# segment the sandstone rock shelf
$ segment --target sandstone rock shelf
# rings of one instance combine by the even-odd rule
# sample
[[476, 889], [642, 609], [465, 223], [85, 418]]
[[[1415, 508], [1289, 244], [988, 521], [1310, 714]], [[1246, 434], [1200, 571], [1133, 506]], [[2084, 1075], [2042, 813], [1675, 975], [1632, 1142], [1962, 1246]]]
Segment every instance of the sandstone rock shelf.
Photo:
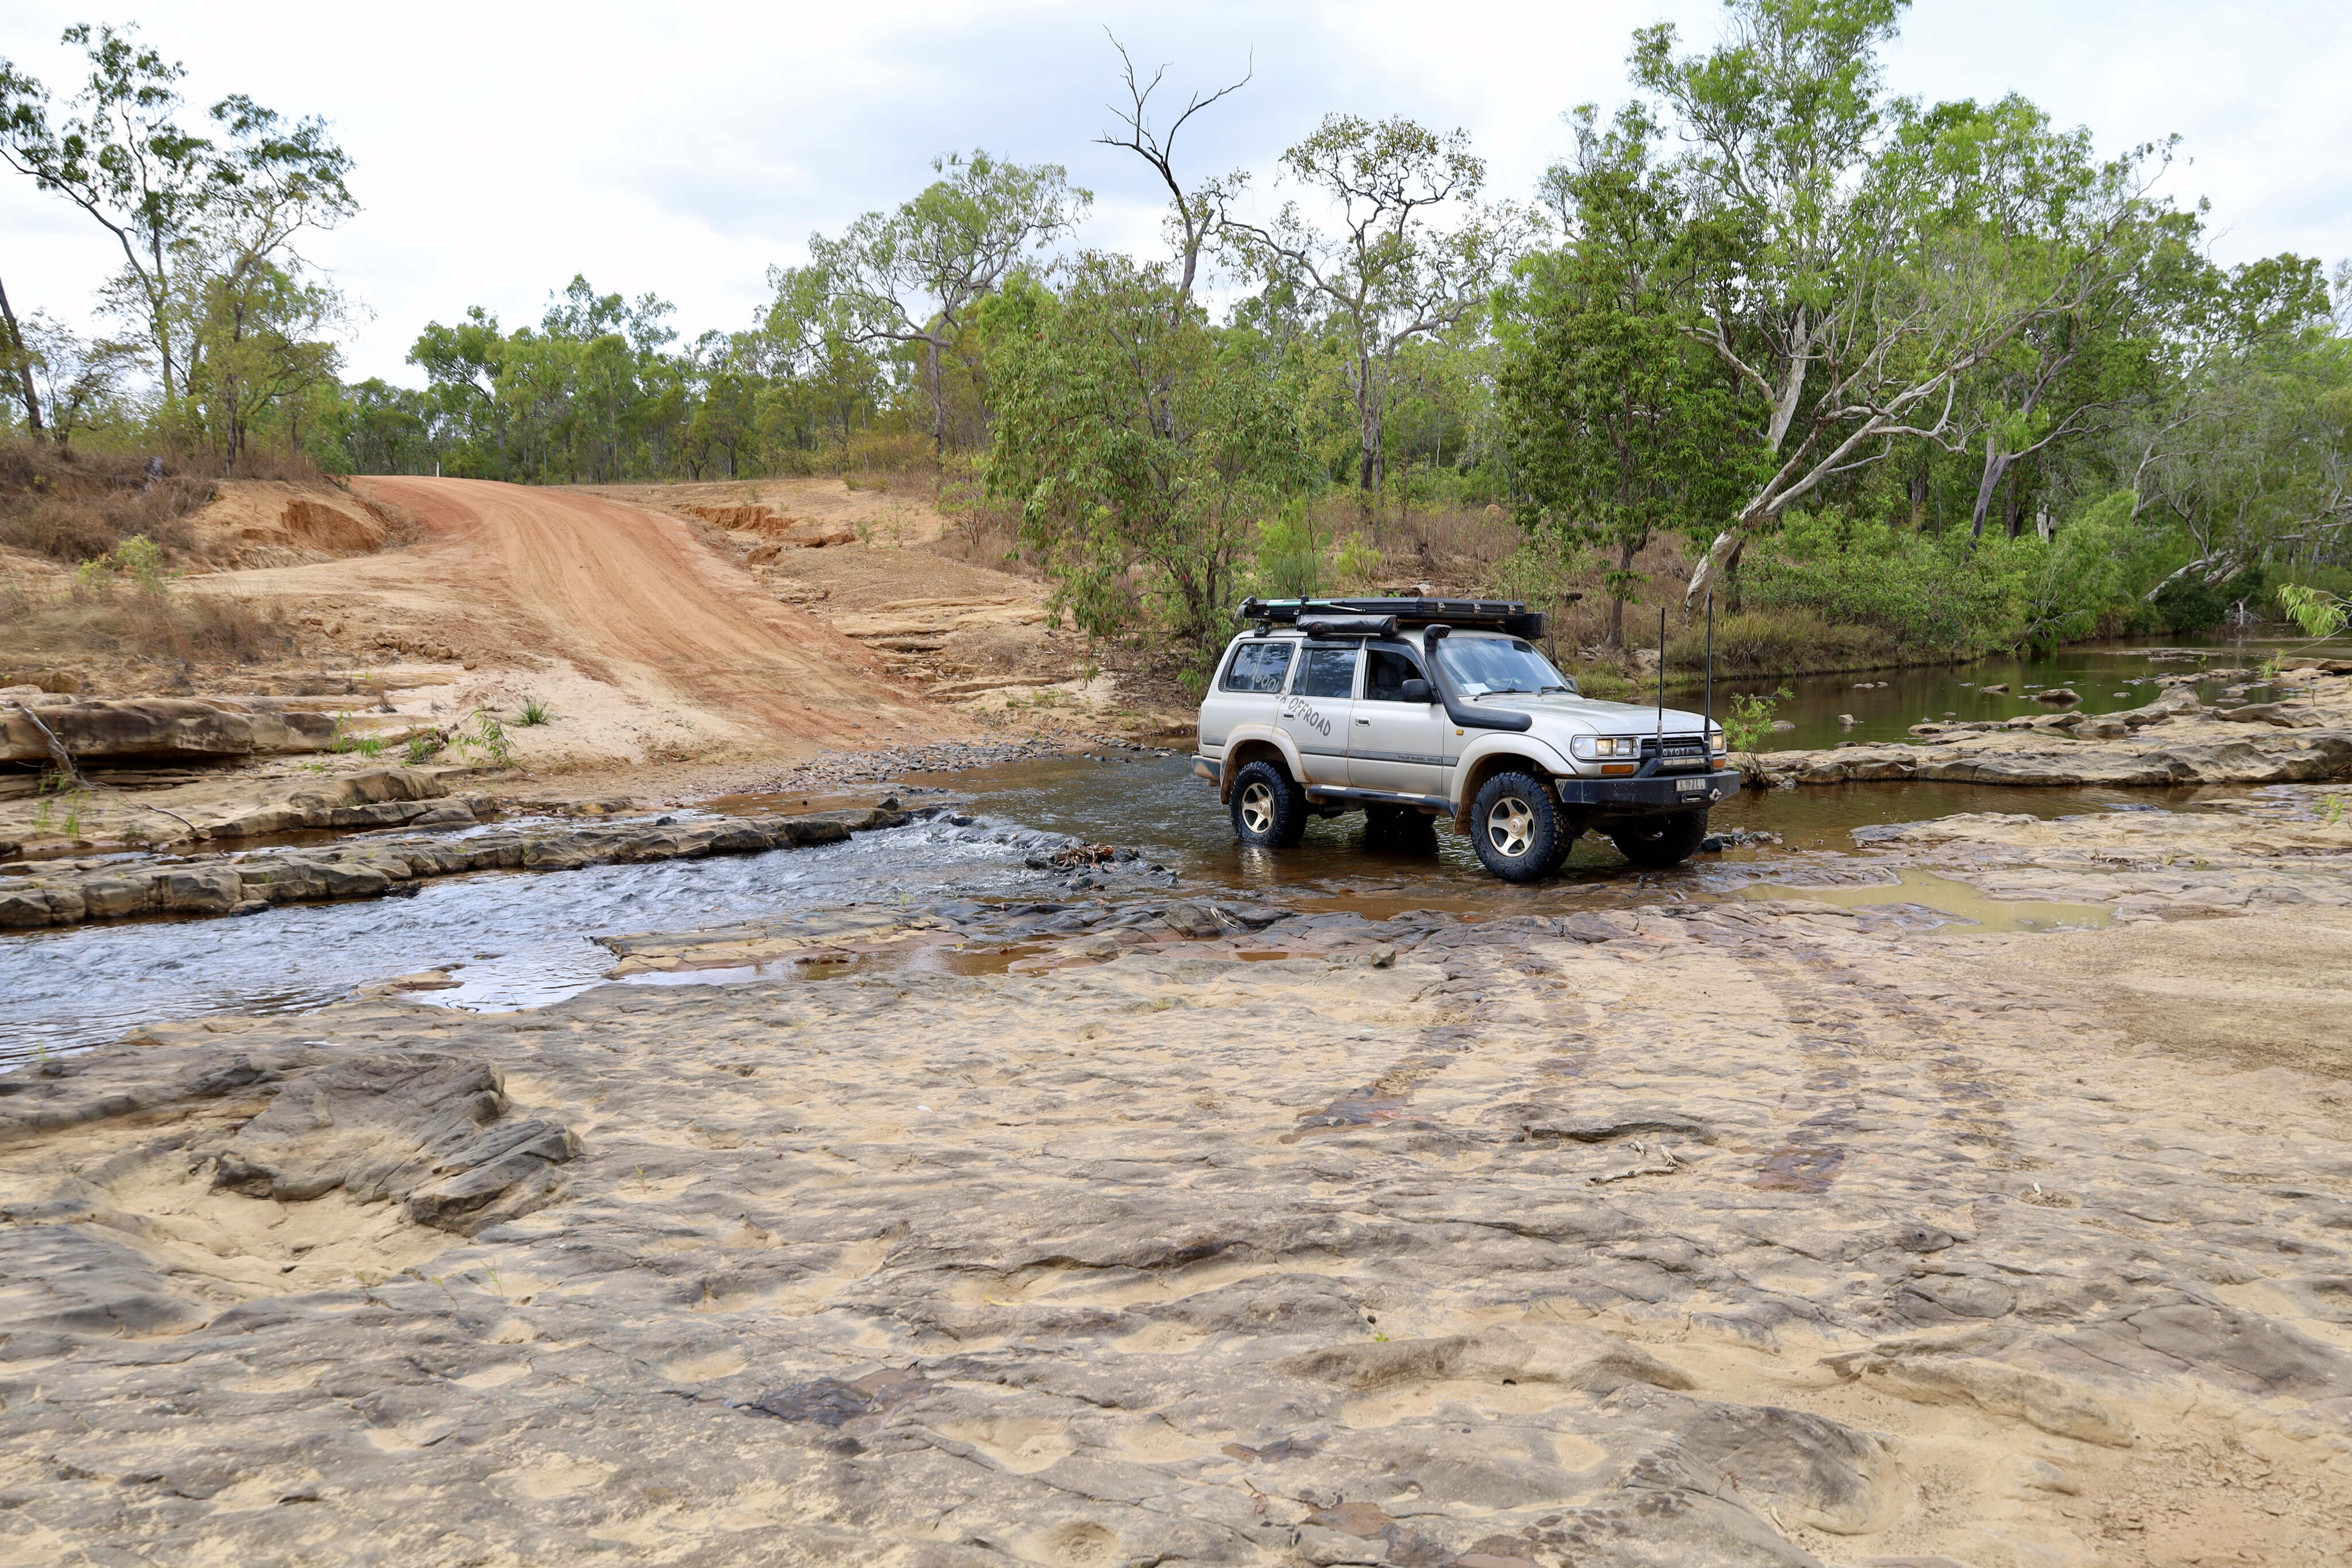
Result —
[[2352, 1332], [2342, 1286], [2352, 1228], [2352, 1084], [2197, 1052], [2113, 1004], [2104, 977], [2154, 940], [2352, 938], [2340, 910], [2043, 937], [1919, 931], [1900, 918], [1793, 900], [1466, 924], [1437, 915], [1291, 921], [1203, 942], [1098, 956], [1041, 975], [877, 974], [813, 985], [603, 988], [538, 1011], [486, 1017], [362, 1001], [290, 1019], [213, 1021], [0, 1078], [1, 1555], [423, 1563], [591, 1561], [622, 1542], [697, 1565], [772, 1563], [1575, 1565], [2338, 1561], [2351, 1549]]
[[[896, 811], [875, 810], [806, 815], [664, 820], [572, 828], [540, 826], [499, 827], [460, 837], [401, 839], [326, 849], [278, 849], [153, 862], [48, 862], [29, 874], [0, 875], [0, 929], [25, 929], [154, 915], [199, 915], [246, 913], [285, 902], [372, 897], [414, 889], [422, 880], [492, 870], [554, 871], [587, 865], [748, 853], [840, 841], [855, 831], [892, 825], [904, 819]], [[422, 827], [464, 827], [478, 821], [477, 809], [461, 800], [444, 800], [419, 812], [404, 810], [422, 802], [394, 802], [383, 821]]]
[[2294, 677], [2304, 684], [2281, 701], [2202, 708], [2192, 692], [2178, 685], [2144, 707], [2106, 715], [2065, 714], [2000, 722], [1920, 723], [1910, 744], [1847, 743], [1832, 749], [1767, 752], [1749, 759], [1750, 781], [1769, 786], [1920, 780], [2029, 787], [2171, 787], [2210, 784], [2269, 784], [2352, 779], [2352, 681], [2315, 667]]

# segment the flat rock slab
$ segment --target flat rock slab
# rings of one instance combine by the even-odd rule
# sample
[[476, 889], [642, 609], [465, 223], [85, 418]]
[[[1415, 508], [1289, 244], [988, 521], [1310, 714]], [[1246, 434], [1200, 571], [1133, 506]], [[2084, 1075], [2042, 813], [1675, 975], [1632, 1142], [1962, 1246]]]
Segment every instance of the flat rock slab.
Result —
[[[744, 853], [842, 841], [856, 831], [897, 824], [903, 814], [877, 810], [794, 816], [694, 818], [571, 828], [517, 826], [457, 838], [402, 840], [353, 847], [274, 850], [155, 863], [98, 864], [0, 878], [0, 929], [20, 929], [155, 915], [228, 915], [287, 902], [383, 896], [432, 878], [499, 869], [539, 871]], [[413, 827], [474, 824], [476, 811], [463, 802], [448, 801], [431, 811], [388, 818]]]
[[[824, 983], [598, 989], [534, 1012], [474, 1016], [375, 1001], [94, 1053], [0, 1077], [0, 1247], [9, 1257], [0, 1387], [0, 1558], [28, 1562], [583, 1563], [633, 1553], [672, 1563], [1454, 1564], [1477, 1568], [1909, 1562], [2341, 1561], [2351, 1552], [2352, 1086], [2156, 1052], [2089, 987], [2032, 967], [2032, 936], [1934, 932], [1793, 900], [1624, 910], [1604, 922], [1296, 919], [1246, 939], [1318, 943], [1320, 955], [1255, 961], [1182, 942], [1034, 975], [867, 974]], [[2146, 934], [2125, 928], [2066, 936], [2069, 971], [2092, 977]], [[2281, 938], [2319, 915], [2229, 921]]]
[[2143, 707], [2107, 716], [2067, 715], [1992, 723], [1914, 726], [1918, 744], [1844, 745], [1832, 749], [1764, 753], [1752, 759], [1751, 779], [1766, 785], [1920, 780], [2037, 787], [2175, 787], [2183, 785], [2322, 782], [2352, 779], [2352, 682], [2320, 671], [2301, 675], [2309, 690], [2294, 699], [2219, 710], [2200, 708], [2187, 688], [2176, 688]]

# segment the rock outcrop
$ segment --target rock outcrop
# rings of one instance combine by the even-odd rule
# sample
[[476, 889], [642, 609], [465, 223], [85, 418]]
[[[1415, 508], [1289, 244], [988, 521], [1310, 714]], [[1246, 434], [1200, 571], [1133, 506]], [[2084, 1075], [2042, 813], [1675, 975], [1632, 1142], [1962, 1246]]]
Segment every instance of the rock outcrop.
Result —
[[279, 698], [147, 697], [123, 699], [47, 700], [32, 706], [0, 705], [0, 763], [47, 764], [53, 754], [43, 727], [77, 759], [126, 759], [224, 761], [257, 756], [316, 754], [364, 738], [395, 740], [430, 727], [396, 715], [322, 712]]
[[2000, 720], [1913, 725], [1914, 742], [1904, 744], [1844, 743], [1827, 750], [1769, 752], [1747, 760], [1750, 780], [1762, 785], [1917, 780], [2042, 787], [2089, 786], [2123, 787], [2321, 782], [2352, 779], [2352, 684], [2316, 668], [2296, 677], [2308, 684], [2298, 694], [2270, 702], [2218, 709], [2202, 707], [2189, 685], [2174, 685], [2143, 706], [2102, 716], [2074, 712]]
[[[748, 853], [841, 841], [854, 831], [896, 824], [901, 814], [877, 810], [795, 816], [669, 819], [564, 829], [519, 825], [461, 837], [402, 839], [327, 849], [288, 849], [147, 862], [30, 862], [40, 868], [17, 876], [0, 873], [0, 929], [20, 929], [154, 915], [230, 915], [288, 902], [373, 897], [411, 889], [423, 879], [495, 870], [554, 871], [595, 864]], [[383, 810], [382, 821], [421, 827], [463, 827], [478, 821], [477, 808], [461, 800], [442, 800], [415, 810], [408, 801], [326, 810], [331, 817]], [[363, 825], [380, 819], [361, 817], [324, 825]]]

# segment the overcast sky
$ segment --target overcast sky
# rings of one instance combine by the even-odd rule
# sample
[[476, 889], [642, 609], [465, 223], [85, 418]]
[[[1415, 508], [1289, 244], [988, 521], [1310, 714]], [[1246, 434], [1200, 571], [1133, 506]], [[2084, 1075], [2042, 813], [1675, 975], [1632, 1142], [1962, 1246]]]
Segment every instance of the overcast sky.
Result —
[[[1160, 197], [1133, 156], [1090, 144], [1118, 89], [1107, 26], [1147, 66], [1168, 61], [1173, 97], [1255, 70], [1253, 84], [1195, 125], [1177, 149], [1185, 170], [1261, 170], [1328, 110], [1409, 114], [1438, 128], [1465, 127], [1491, 162], [1493, 192], [1521, 196], [1567, 143], [1559, 114], [1580, 101], [1617, 102], [1632, 29], [1670, 18], [1692, 46], [1714, 40], [1723, 14], [1715, 0], [1553, 0], [1548, 4], [1256, 3], [1132, 6], [1045, 0], [887, 0], [882, 4], [441, 4], [344, 6], [235, 0], [150, 0], [132, 12], [0, 0], [0, 53], [65, 97], [79, 77], [57, 35], [72, 20], [138, 21], [149, 44], [188, 65], [192, 105], [240, 90], [289, 115], [324, 114], [354, 158], [362, 215], [307, 248], [370, 313], [349, 336], [347, 376], [422, 382], [403, 358], [423, 323], [481, 303], [511, 325], [531, 319], [576, 271], [604, 291], [656, 291], [677, 305], [681, 334], [747, 325], [763, 298], [765, 267], [803, 258], [807, 236], [919, 190], [937, 152], [978, 146], [1024, 161], [1055, 160], [1098, 197], [1084, 242], [1137, 249], [1155, 244]], [[2168, 0], [1919, 0], [1888, 66], [1896, 90], [1943, 99], [2024, 91], [2065, 125], [2087, 124], [2105, 152], [2178, 131], [2187, 139], [2173, 191], [2211, 198], [2215, 255], [2226, 263], [2289, 249], [2336, 263], [2352, 242], [2352, 6], [2290, 0], [2257, 5]], [[79, 322], [119, 256], [91, 219], [13, 174], [0, 183], [0, 277], [19, 314], [37, 307]]]

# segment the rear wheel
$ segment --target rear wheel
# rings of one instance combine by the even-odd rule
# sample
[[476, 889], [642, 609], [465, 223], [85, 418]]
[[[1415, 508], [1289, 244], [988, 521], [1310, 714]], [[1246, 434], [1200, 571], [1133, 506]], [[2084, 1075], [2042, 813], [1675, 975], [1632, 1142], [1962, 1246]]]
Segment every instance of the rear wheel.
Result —
[[1245, 765], [1235, 777], [1231, 798], [1231, 814], [1236, 838], [1244, 844], [1260, 847], [1293, 847], [1299, 842], [1307, 821], [1308, 809], [1304, 791], [1278, 765], [1262, 760]]
[[1490, 873], [1507, 882], [1528, 883], [1557, 868], [1575, 836], [1553, 791], [1545, 780], [1526, 772], [1507, 771], [1493, 775], [1479, 788], [1471, 810], [1471, 834], [1476, 855]]
[[1652, 869], [1676, 865], [1696, 852], [1706, 836], [1708, 812], [1703, 810], [1631, 820], [1604, 830], [1622, 853], [1636, 866]]

